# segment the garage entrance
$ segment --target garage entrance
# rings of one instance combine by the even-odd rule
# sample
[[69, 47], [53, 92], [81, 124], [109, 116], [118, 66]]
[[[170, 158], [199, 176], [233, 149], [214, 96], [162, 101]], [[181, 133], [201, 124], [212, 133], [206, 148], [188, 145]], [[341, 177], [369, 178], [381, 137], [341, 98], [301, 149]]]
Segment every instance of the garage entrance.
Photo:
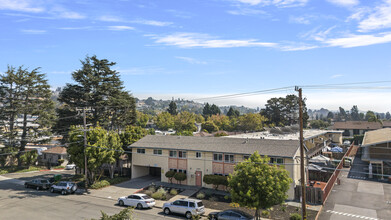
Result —
[[159, 167], [149, 167], [149, 174], [150, 176], [161, 177], [161, 168]]

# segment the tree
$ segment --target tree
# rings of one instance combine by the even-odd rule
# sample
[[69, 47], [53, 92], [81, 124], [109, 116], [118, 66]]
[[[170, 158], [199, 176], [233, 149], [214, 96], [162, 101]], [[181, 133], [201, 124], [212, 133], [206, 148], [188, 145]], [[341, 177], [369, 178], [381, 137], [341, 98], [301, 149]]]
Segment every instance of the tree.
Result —
[[228, 186], [227, 176], [222, 176], [210, 174], [206, 174], [208, 175], [204, 175], [203, 180], [203, 182], [207, 184], [211, 184], [214, 185], [216, 191], [218, 189], [220, 185], [227, 186]]
[[148, 134], [148, 132], [146, 129], [142, 128], [139, 126], [128, 126], [124, 131], [124, 132], [120, 134], [122, 146], [124, 150], [127, 150], [130, 145], [139, 140]]
[[213, 104], [212, 105], [210, 109], [211, 111], [212, 116], [213, 115], [220, 115], [221, 114], [221, 110], [220, 109], [217, 105]]
[[176, 117], [174, 123], [174, 127], [177, 132], [186, 131], [191, 131], [193, 132], [197, 130], [196, 126], [195, 125], [195, 117], [193, 113], [190, 113], [186, 111], [179, 113]]
[[[9, 66], [6, 72], [0, 76], [0, 94], [2, 94], [0, 101], [3, 106], [0, 112], [0, 118], [3, 122], [6, 131], [3, 135], [7, 140], [6, 146], [16, 148], [20, 151], [17, 155], [19, 167], [23, 161], [19, 160], [25, 149], [26, 144], [29, 142], [34, 142], [36, 138], [45, 135], [50, 135], [50, 128], [55, 118], [54, 113], [54, 102], [50, 99], [52, 94], [45, 75], [38, 70], [41, 68], [36, 68], [30, 71], [26, 68], [20, 67], [17, 69]], [[22, 125], [18, 127], [18, 123], [15, 123], [18, 116], [22, 116]], [[21, 134], [19, 138], [17, 138], [18, 134], [17, 130], [21, 130]], [[30, 126], [31, 123], [37, 126]]]
[[314, 129], [323, 129], [328, 127], [329, 125], [328, 123], [321, 120], [313, 120], [311, 121], [310, 122], [310, 127]]
[[173, 179], [176, 172], [172, 170], [170, 170], [166, 172], [165, 175], [169, 180], [171, 184], [172, 183], [172, 179]]
[[353, 121], [358, 121], [360, 120], [360, 116], [359, 111], [357, 105], [354, 105], [351, 110], [350, 112], [350, 116]]
[[159, 129], [162, 130], [167, 130], [171, 128], [174, 128], [174, 118], [170, 113], [166, 112], [163, 112], [158, 115], [157, 116], [156, 124]]
[[241, 114], [240, 113], [238, 110], [235, 110], [231, 107], [230, 107], [227, 113], [227, 116], [230, 117], [237, 117]]
[[232, 201], [239, 204], [241, 206], [256, 209], [255, 214], [256, 219], [260, 219], [260, 209], [264, 209], [272, 207], [274, 205], [283, 203], [287, 197], [286, 193], [292, 180], [289, 176], [288, 172], [283, 166], [269, 165], [270, 158], [266, 157], [262, 158], [257, 151], [251, 155], [249, 159], [236, 165], [233, 174], [230, 174], [228, 178], [228, 184], [232, 198]]
[[[132, 208], [129, 207], [122, 210], [118, 213], [111, 216], [102, 211], [101, 212], [102, 216], [101, 216], [100, 220], [133, 220], [133, 208]], [[92, 219], [90, 220], [94, 220], [96, 219]]]
[[179, 181], [180, 185], [181, 183], [181, 182], [187, 179], [187, 177], [185, 173], [180, 172], [176, 172], [174, 176], [174, 179], [178, 181]]
[[367, 120], [369, 122], [376, 122], [380, 121], [377, 116], [373, 111], [367, 111], [366, 115], [365, 116], [365, 120]]
[[208, 120], [204, 123], [202, 123], [202, 127], [203, 131], [204, 129], [210, 133], [220, 130], [218, 129], [220, 128], [216, 126], [212, 120]]
[[390, 112], [387, 112], [385, 117], [386, 117], [387, 120], [390, 120], [391, 119], [391, 115]]
[[178, 114], [177, 110], [177, 106], [175, 102], [173, 101], [171, 101], [169, 105], [169, 109], [168, 107], [167, 112], [171, 114], [172, 115], [176, 115]]
[[123, 153], [122, 144], [119, 134], [115, 132], [111, 131], [108, 134], [108, 147], [111, 149], [110, 154], [107, 155], [107, 159], [106, 163], [109, 165], [109, 169], [110, 177], [112, 180], [114, 177], [114, 167], [116, 163], [120, 157]]
[[145, 128], [149, 120], [149, 116], [148, 115], [138, 111], [136, 111], [137, 118], [136, 121], [136, 125], [141, 127], [144, 128]]
[[203, 112], [202, 113], [205, 119], [209, 116], [211, 115], [211, 108], [209, 104], [210, 103], [206, 103], [203, 109]]
[[347, 120], [347, 114], [345, 110], [343, 109], [345, 108], [339, 107], [339, 115], [341, 119]]
[[263, 123], [266, 122], [266, 118], [263, 116], [259, 114], [253, 113], [249, 113], [239, 117], [239, 126], [241, 130], [246, 131], [259, 131], [263, 129]]
[[29, 167], [36, 162], [38, 158], [38, 154], [36, 150], [32, 150], [34, 151], [29, 151], [23, 154], [20, 158], [20, 160], [21, 160], [23, 164]]
[[57, 112], [60, 118], [57, 123], [56, 130], [61, 131], [67, 130], [72, 125], [76, 125], [80, 124], [80, 117], [69, 118], [68, 116], [77, 116], [76, 108], [85, 107], [92, 107], [88, 112], [87, 123], [92, 123], [95, 128], [98, 125], [111, 130], [121, 130], [127, 126], [135, 124], [136, 120], [135, 100], [130, 93], [124, 90], [123, 82], [120, 78], [118, 71], [110, 69], [117, 63], [108, 61], [107, 59], [99, 59], [95, 56], [91, 57], [87, 56], [84, 61], [81, 61], [82, 68], [72, 73], [72, 77], [76, 84], [67, 84], [60, 94], [58, 99], [61, 103], [61, 107]]
[[334, 113], [330, 111], [329, 113], [328, 111], [327, 118], [328, 119], [334, 119]]

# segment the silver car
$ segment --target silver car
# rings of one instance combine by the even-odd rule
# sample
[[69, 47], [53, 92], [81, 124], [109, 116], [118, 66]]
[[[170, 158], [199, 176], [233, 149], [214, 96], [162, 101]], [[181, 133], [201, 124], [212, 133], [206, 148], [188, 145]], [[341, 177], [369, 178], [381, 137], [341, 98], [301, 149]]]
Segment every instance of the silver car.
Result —
[[61, 192], [62, 195], [73, 193], [75, 193], [77, 189], [77, 185], [76, 184], [72, 182], [67, 182], [63, 181], [56, 184], [52, 185], [50, 189], [50, 192], [54, 193], [55, 192]]
[[138, 208], [136, 209], [148, 208], [152, 208], [155, 204], [155, 200], [147, 195], [145, 194], [134, 194], [126, 197], [122, 197], [118, 198], [118, 204], [121, 206], [130, 206]]
[[201, 215], [205, 213], [205, 209], [203, 204], [201, 200], [191, 199], [180, 199], [170, 203], [164, 203], [163, 208], [164, 213], [167, 215], [173, 213], [181, 214], [185, 215], [187, 219], [191, 219], [193, 215]]

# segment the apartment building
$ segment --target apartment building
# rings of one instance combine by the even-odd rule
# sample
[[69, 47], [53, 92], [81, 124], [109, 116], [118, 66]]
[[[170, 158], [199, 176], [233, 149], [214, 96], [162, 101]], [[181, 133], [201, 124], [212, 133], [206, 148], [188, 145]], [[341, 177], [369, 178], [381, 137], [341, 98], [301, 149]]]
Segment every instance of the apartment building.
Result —
[[288, 193], [289, 199], [294, 199], [294, 187], [299, 183], [300, 175], [299, 162], [300, 164], [299, 140], [281, 140], [237, 138], [194, 137], [184, 136], [154, 136], [148, 135], [130, 146], [132, 150], [132, 178], [150, 175], [160, 176], [162, 182], [169, 182], [164, 174], [169, 170], [173, 170], [177, 172], [182, 172], [187, 174], [187, 180], [182, 182], [182, 184], [207, 187], [211, 187], [202, 181], [204, 175], [208, 174], [227, 175], [233, 172], [235, 164], [240, 162], [247, 158], [256, 151], [261, 155], [271, 157], [271, 162], [284, 165], [289, 172], [293, 182]]

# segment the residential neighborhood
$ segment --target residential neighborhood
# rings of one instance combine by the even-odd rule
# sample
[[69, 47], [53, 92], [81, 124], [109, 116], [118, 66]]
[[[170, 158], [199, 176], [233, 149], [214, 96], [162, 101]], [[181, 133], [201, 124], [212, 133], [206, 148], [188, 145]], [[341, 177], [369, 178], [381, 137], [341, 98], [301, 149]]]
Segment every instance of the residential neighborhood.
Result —
[[0, 0], [1, 33], [0, 40], [0, 220], [90, 219], [113, 220], [185, 219], [232, 220], [353, 220], [357, 219], [378, 220], [391, 219], [391, 106], [390, 98], [391, 0], [207, 0], [148, 0], [93, 1], [89, 0]]

